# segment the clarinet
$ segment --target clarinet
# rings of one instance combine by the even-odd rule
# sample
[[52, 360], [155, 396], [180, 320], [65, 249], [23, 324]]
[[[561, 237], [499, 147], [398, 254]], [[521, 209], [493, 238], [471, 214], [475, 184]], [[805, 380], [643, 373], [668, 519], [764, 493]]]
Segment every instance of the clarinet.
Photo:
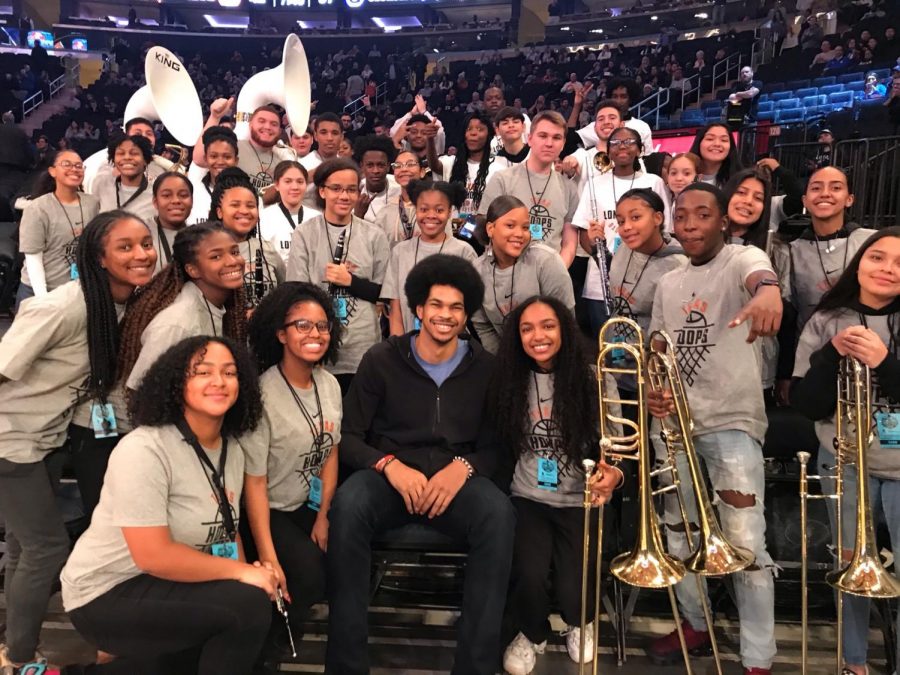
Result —
[[[344, 229], [338, 237], [332, 260], [333, 264], [339, 265], [343, 263], [346, 229]], [[330, 283], [328, 288], [329, 294], [333, 297], [337, 289], [335, 285]]]
[[600, 273], [604, 291], [604, 299], [603, 301], [607, 315], [610, 315], [610, 294], [609, 275], [607, 265], [607, 258], [608, 252], [604, 240], [598, 237], [594, 241], [594, 251], [593, 256], [598, 266]]

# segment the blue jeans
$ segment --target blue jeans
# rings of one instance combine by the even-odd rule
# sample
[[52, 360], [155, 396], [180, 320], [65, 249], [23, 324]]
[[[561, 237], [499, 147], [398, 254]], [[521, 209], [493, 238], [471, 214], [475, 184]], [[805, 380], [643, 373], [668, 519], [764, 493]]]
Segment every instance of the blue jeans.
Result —
[[402, 498], [383, 476], [370, 469], [356, 471], [338, 488], [328, 515], [330, 524], [327, 557], [329, 608], [329, 625], [326, 655], [326, 673], [361, 675], [369, 672], [367, 643], [369, 586], [372, 539], [379, 533], [411, 523], [426, 524], [468, 545], [461, 621], [458, 625], [459, 636], [452, 673], [456, 675], [494, 675], [499, 662], [501, 626], [512, 560], [516, 515], [509, 499], [487, 478], [476, 476], [466, 482], [443, 514], [432, 519], [408, 513]]
[[[740, 623], [740, 652], [744, 668], [770, 668], [776, 652], [774, 633], [774, 564], [765, 547], [764, 488], [764, 467], [761, 445], [743, 431], [725, 430], [694, 437], [695, 448], [705, 467], [713, 491], [709, 496], [717, 507], [719, 521], [724, 535], [732, 544], [750, 550], [755, 556], [755, 563], [750, 569], [733, 574], [733, 578]], [[675, 493], [669, 492], [665, 498], [665, 519], [669, 551], [681, 560], [687, 558], [692, 550], [685, 535]], [[706, 627], [699, 588], [690, 574], [675, 588], [683, 616], [695, 630], [706, 631]], [[677, 465], [688, 517], [692, 525], [697, 523], [694, 493], [684, 453], [678, 453]], [[741, 508], [727, 504], [717, 493], [731, 491], [756, 497], [754, 506]]]
[[[852, 665], [862, 665], [866, 663], [870, 607], [870, 599], [849, 594], [844, 594], [843, 607], [844, 630], [843, 645], [845, 663]], [[883, 519], [889, 530], [892, 550], [896, 552], [900, 551], [900, 481], [869, 477], [870, 502], [873, 517], [877, 523]], [[842, 507], [842, 528], [843, 546], [845, 550], [852, 550], [856, 537], [857, 486], [858, 474], [855, 466], [851, 465], [845, 468]], [[898, 647], [897, 659], [900, 659], [900, 647]], [[900, 617], [898, 617], [898, 630], [900, 630]]]
[[592, 335], [596, 339], [602, 327], [610, 317], [605, 304], [602, 300], [585, 299]]

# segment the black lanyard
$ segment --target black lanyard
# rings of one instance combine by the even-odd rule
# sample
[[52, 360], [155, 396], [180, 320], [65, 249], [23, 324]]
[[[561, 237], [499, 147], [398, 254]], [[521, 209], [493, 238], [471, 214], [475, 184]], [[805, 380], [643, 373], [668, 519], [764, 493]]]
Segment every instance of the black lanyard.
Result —
[[126, 207], [143, 193], [148, 188], [148, 178], [143, 174], [140, 185], [136, 191], [126, 200], [124, 204], [120, 203], [120, 195], [119, 191], [121, 183], [121, 177], [117, 177], [114, 184], [116, 196], [117, 208], [122, 208]]
[[543, 189], [535, 195], [530, 178], [530, 172], [524, 161], [521, 165], [525, 171], [530, 193], [532, 198], [532, 205], [529, 209], [530, 212], [534, 207], [539, 205], [540, 200], [542, 200], [545, 193], [553, 176], [553, 168], [551, 167], [547, 180], [544, 185]]
[[[651, 254], [647, 258], [637, 278], [632, 287], [631, 294], [633, 296], [648, 266], [657, 253], [665, 246], [665, 239], [663, 243]], [[629, 256], [623, 276], [620, 291], [624, 292], [624, 288], [627, 282], [629, 269], [631, 264], [634, 252], [635, 251], [631, 250]], [[617, 297], [623, 297], [622, 293], [620, 292]]]
[[292, 230], [296, 229], [297, 223], [303, 223], [303, 206], [301, 205], [298, 213], [298, 217], [296, 223], [293, 218], [293, 217], [283, 203], [279, 202], [278, 205], [290, 225]]
[[[815, 247], [825, 283], [832, 289], [833, 285], [828, 276], [828, 272], [827, 272], [819, 245], [820, 241], [821, 241], [818, 236], [814, 231], [815, 243]], [[839, 275], [843, 273], [846, 268], [849, 248], [849, 233], [845, 240], [845, 248], [841, 270]], [[842, 237], [834, 237], [834, 238], [824, 240], [829, 242]], [[826, 244], [826, 253], [829, 253], [828, 247]]]
[[[278, 370], [300, 411], [309, 428], [313, 439], [314, 449], [318, 448], [320, 436], [324, 427], [324, 419], [322, 407], [316, 382], [313, 375], [311, 373], [311, 380], [315, 397], [316, 405], [316, 413], [314, 415], [309, 412], [298, 394], [287, 378], [279, 363]], [[320, 422], [317, 428], [316, 422], [317, 418]]]
[[170, 263], [172, 258], [172, 253], [163, 228], [158, 217], [155, 218], [157, 226], [157, 233], [164, 259], [166, 264]]
[[183, 419], [175, 424], [183, 438], [194, 450], [206, 474], [212, 486], [218, 507], [229, 541], [236, 542], [237, 531], [225, 488], [225, 469], [227, 458], [227, 440], [223, 435], [218, 470], [213, 464], [199, 442], [196, 436]]
[[[419, 244], [421, 240], [421, 237], [416, 237], [416, 244], [414, 256], [414, 262], [413, 266], [415, 266], [418, 260]], [[444, 238], [441, 243], [440, 247], [437, 254], [441, 254], [443, 250], [445, 244], [447, 240], [447, 236], [444, 232]]]
[[[66, 209], [57, 195], [53, 193], [54, 197], [59, 205], [70, 227], [73, 239], [77, 239], [78, 235]], [[80, 196], [76, 195], [78, 202], [80, 217], [79, 225], [83, 228], [85, 224], [84, 219], [81, 199]]]
[[[888, 314], [886, 319], [889, 336], [888, 350], [889, 354], [894, 355], [896, 347], [895, 328], [896, 313]], [[858, 312], [858, 316], [862, 325], [867, 329], [869, 328], [867, 319], [865, 314]]]
[[406, 239], [410, 239], [412, 236], [416, 222], [415, 221], [415, 213], [411, 220], [401, 197], [398, 204], [399, 210], [399, 217], [404, 233]]

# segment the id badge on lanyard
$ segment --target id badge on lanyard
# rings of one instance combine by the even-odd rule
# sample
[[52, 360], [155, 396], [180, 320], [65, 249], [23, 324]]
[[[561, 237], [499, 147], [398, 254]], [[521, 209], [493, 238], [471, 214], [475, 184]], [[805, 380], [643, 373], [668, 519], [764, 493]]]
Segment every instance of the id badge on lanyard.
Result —
[[95, 438], [118, 437], [117, 422], [114, 408], [111, 403], [106, 403], [94, 402], [91, 407], [91, 424]]
[[881, 447], [892, 449], [900, 449], [900, 412], [878, 412], [874, 415], [876, 423], [876, 427]]
[[320, 510], [322, 501], [322, 480], [317, 476], [310, 477], [309, 487], [308, 504], [309, 508], [317, 512]]
[[556, 492], [559, 484], [558, 467], [556, 460], [540, 457], [537, 466], [537, 484], [540, 489]]

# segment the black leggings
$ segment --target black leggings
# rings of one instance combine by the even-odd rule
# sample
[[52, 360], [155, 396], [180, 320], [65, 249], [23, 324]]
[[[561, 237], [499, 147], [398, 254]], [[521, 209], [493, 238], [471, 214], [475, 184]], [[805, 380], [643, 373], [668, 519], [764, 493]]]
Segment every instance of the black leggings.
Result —
[[[199, 675], [246, 675], [251, 672], [267, 634], [271, 618], [271, 603], [265, 592], [256, 587], [236, 581], [218, 581], [195, 583], [173, 582], [142, 574], [120, 584], [93, 601], [69, 612], [70, 619], [80, 634], [94, 646], [118, 657], [110, 666], [110, 672], [121, 672], [127, 661], [145, 664], [152, 659], [199, 651], [199, 662], [195, 671]], [[148, 672], [145, 667], [136, 667], [133, 672]], [[171, 668], [159, 671], [161, 675], [172, 672]]]
[[270, 527], [274, 546], [280, 564], [285, 574], [288, 588], [292, 601], [288, 608], [292, 631], [296, 640], [302, 633], [303, 623], [312, 605], [325, 599], [325, 554], [312, 540], [310, 535], [317, 513], [304, 505], [292, 512], [270, 510]]
[[92, 514], [98, 503], [108, 462], [111, 452], [124, 435], [106, 438], [95, 438], [93, 429], [72, 424], [69, 428], [70, 448], [73, 468], [81, 496], [86, 522], [90, 522]]

